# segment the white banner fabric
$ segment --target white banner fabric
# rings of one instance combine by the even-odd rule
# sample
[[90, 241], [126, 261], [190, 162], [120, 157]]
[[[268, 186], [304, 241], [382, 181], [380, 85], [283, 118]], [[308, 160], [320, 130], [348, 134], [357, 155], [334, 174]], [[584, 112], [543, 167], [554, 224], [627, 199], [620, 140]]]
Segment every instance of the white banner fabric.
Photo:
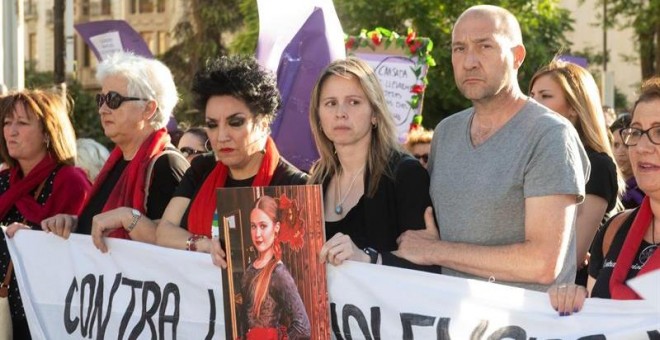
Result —
[[[169, 249], [130, 241], [108, 239], [109, 252], [103, 255], [93, 245], [88, 236], [72, 235], [68, 241], [44, 232], [22, 230], [7, 243], [15, 263], [23, 300], [34, 339], [75, 339], [79, 338], [110, 339], [138, 338], [143, 339], [223, 339], [225, 335], [220, 270], [213, 266], [209, 255]], [[361, 263], [348, 262], [338, 267], [328, 266], [328, 284], [333, 335], [338, 339], [629, 339], [660, 339], [660, 318], [649, 301], [623, 301], [588, 299], [583, 310], [571, 316], [561, 317], [551, 308], [546, 294], [497, 284]]]
[[95, 248], [89, 236], [72, 234], [68, 240], [39, 231], [21, 230], [8, 243], [33, 339], [157, 339], [187, 339], [224, 338], [224, 322], [221, 271], [213, 265], [208, 254], [176, 250], [130, 241], [114, 239], [106, 239], [109, 251], [104, 254]]

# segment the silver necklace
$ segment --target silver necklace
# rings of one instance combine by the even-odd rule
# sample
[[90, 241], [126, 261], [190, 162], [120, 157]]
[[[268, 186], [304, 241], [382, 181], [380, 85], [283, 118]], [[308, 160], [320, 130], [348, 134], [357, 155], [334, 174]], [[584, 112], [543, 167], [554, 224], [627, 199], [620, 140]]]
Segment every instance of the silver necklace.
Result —
[[343, 214], [343, 204], [351, 192], [354, 184], [359, 175], [363, 172], [364, 168], [363, 166], [362, 169], [355, 174], [350, 183], [349, 187], [344, 197], [342, 198], [341, 192], [340, 177], [341, 173], [338, 174], [337, 179], [336, 201], [338, 200], [335, 207], [335, 212], [338, 216]]

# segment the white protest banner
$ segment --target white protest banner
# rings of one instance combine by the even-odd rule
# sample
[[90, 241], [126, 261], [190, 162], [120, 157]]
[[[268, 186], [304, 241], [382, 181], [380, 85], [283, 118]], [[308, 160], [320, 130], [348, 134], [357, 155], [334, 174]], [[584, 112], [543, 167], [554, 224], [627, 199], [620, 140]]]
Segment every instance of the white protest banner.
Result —
[[327, 272], [331, 311], [332, 329], [337, 339], [417, 339], [652, 339], [660, 339], [660, 320], [646, 301], [620, 301], [596, 299], [588, 299], [583, 310], [571, 316], [561, 317], [552, 309], [546, 294], [497, 284], [382, 266], [351, 262], [347, 262], [338, 267], [329, 267]]
[[[94, 248], [88, 236], [72, 235], [68, 241], [43, 232], [22, 230], [7, 242], [14, 261], [32, 334], [35, 339], [76, 339], [80, 338], [113, 339], [135, 338], [142, 339], [224, 339], [224, 320], [220, 271], [212, 265], [208, 255], [162, 248], [131, 241], [108, 239], [109, 253], [103, 254]], [[625, 339], [660, 339], [660, 319], [647, 301], [623, 301], [588, 299], [583, 310], [571, 316], [561, 318], [550, 306], [546, 294], [497, 284], [456, 278], [383, 266], [348, 262], [338, 267], [328, 266], [328, 291], [330, 299], [331, 331], [335, 339]]]
[[644, 299], [650, 301], [653, 306], [655, 306], [658, 317], [660, 318], [660, 270], [656, 269], [656, 270], [650, 272], [643, 275], [638, 276], [628, 281], [627, 284], [632, 288]]
[[78, 339], [82, 338], [105, 339], [212, 339], [224, 338], [223, 296], [221, 286], [221, 271], [211, 263], [210, 255], [169, 249], [137, 242], [114, 239], [107, 239], [109, 252], [104, 254], [95, 248], [89, 236], [72, 234], [68, 240], [39, 231], [21, 230], [7, 242], [14, 264], [31, 333], [34, 339]]

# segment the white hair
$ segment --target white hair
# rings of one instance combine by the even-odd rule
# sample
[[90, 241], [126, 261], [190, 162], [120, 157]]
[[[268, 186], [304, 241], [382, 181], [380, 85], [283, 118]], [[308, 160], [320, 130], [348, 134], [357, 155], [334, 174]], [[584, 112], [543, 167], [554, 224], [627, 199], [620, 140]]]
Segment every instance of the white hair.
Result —
[[151, 126], [155, 129], [160, 129], [165, 127], [179, 98], [171, 71], [166, 65], [155, 59], [150, 59], [127, 52], [120, 52], [111, 55], [102, 61], [98, 66], [96, 74], [96, 78], [99, 82], [103, 82], [108, 76], [120, 76], [127, 80], [127, 95], [129, 96], [152, 99], [156, 101], [157, 105], [157, 109], [150, 121]]
[[76, 165], [85, 171], [90, 181], [93, 182], [109, 156], [109, 151], [101, 144], [92, 139], [86, 138], [80, 138], [76, 140], [77, 154]]

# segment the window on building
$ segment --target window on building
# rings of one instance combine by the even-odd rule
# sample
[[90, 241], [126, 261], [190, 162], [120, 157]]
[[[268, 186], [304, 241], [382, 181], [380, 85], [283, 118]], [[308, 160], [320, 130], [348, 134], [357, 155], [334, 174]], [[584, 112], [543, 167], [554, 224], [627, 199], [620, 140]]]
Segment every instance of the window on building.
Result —
[[156, 46], [157, 48], [156, 43], [157, 43], [154, 38], [154, 33], [149, 31], [145, 31], [140, 33], [141, 36], [151, 52], [155, 54], [157, 51]]
[[81, 11], [82, 15], [86, 16], [90, 14], [90, 1], [88, 0], [82, 0], [81, 3]]
[[164, 31], [160, 31], [159, 33], [158, 31], [158, 54], [163, 54], [168, 50], [169, 46], [169, 36], [168, 32]]
[[166, 0], [157, 0], [157, 11], [158, 13], [162, 13], [166, 11]]
[[25, 0], [24, 5], [24, 12], [26, 16], [31, 16], [36, 14], [36, 6], [34, 5], [32, 0]]
[[37, 38], [36, 33], [30, 33], [28, 37], [28, 57], [29, 61], [34, 62], [36, 62], [37, 58]]
[[137, 10], [137, 1], [139, 0], [129, 0], [130, 4], [130, 12], [131, 14], [135, 14], [138, 13]]
[[111, 15], [112, 8], [111, 7], [111, 1], [109, 0], [102, 0], [101, 3], [101, 15]]
[[150, 13], [154, 12], [154, 0], [139, 0], [139, 13]]
[[90, 67], [91, 64], [92, 54], [91, 50], [87, 44], [84, 45], [83, 58], [83, 67]]

